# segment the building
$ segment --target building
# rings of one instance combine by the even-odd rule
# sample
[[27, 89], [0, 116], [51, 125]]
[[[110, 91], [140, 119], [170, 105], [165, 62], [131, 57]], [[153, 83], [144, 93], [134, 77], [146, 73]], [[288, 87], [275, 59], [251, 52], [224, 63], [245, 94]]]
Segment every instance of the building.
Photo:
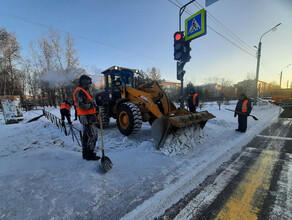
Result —
[[181, 87], [181, 83], [169, 82], [168, 82], [164, 80], [165, 81], [163, 81], [159, 84], [165, 88], [163, 89], [167, 89], [165, 90], [170, 89], [176, 89]]

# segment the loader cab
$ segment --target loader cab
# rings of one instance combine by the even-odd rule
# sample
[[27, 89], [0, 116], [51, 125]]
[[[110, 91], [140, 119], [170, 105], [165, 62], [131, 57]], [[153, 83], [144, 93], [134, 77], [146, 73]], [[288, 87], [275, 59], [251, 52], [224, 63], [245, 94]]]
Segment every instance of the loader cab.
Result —
[[103, 102], [110, 103], [114, 102], [120, 99], [121, 99], [121, 86], [132, 87], [133, 89], [135, 84], [134, 81], [134, 73], [138, 73], [138, 70], [131, 69], [114, 66], [111, 67], [103, 71], [102, 74], [104, 74], [104, 79], [105, 91], [102, 93], [106, 94], [101, 97], [106, 97], [108, 98], [104, 98]]
[[114, 66], [102, 72], [103, 75], [104, 73], [105, 85], [105, 90], [112, 90], [117, 91], [119, 90], [119, 86], [125, 86], [134, 88], [134, 72], [138, 71], [136, 70], [125, 68]]

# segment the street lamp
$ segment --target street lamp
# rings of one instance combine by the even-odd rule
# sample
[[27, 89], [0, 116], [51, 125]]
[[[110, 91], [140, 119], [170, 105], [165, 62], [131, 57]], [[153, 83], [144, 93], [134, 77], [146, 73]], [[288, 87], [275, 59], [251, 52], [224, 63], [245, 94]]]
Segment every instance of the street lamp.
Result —
[[280, 89], [281, 87], [282, 77], [282, 73], [283, 69], [287, 68], [292, 64], [290, 64], [288, 65], [283, 68], [282, 69], [280, 75]]
[[260, 38], [259, 45], [258, 44], [257, 60], [256, 78], [255, 90], [254, 105], [258, 104], [257, 103], [258, 89], [257, 87], [258, 85], [259, 71], [260, 64], [261, 48], [261, 43], [262, 45], [261, 41], [264, 35], [265, 35], [269, 32], [273, 30], [274, 32], [278, 26], [282, 24], [280, 23], [278, 24], [263, 34]]

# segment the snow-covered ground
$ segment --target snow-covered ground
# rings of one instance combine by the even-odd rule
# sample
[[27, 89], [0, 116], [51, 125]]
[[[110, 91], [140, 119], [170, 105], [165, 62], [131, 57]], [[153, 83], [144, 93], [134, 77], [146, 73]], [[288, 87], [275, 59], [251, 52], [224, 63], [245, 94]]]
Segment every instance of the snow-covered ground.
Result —
[[[231, 105], [226, 106], [222, 105], [220, 112], [216, 103], [209, 103], [201, 110], [207, 110], [217, 117], [208, 121], [203, 131], [199, 132], [193, 145], [185, 151], [172, 154], [165, 150], [159, 151], [154, 148], [154, 142], [151, 136], [151, 128], [148, 123], [144, 123], [140, 132], [137, 136], [125, 137], [118, 131], [115, 121], [111, 121], [110, 126], [104, 130], [105, 154], [110, 158], [114, 165], [113, 169], [105, 175], [100, 166], [100, 161], [88, 161], [82, 160], [80, 147], [70, 137], [66, 137], [59, 129], [44, 117], [32, 123], [25, 123], [30, 119], [41, 114], [40, 110], [24, 113], [24, 121], [18, 124], [5, 125], [2, 113], [0, 116], [0, 219], [118, 219], [124, 216], [125, 219], [150, 219], [163, 213], [164, 209], [169, 207], [201, 182], [219, 166], [237, 152], [256, 135], [266, 127], [279, 113], [278, 107], [269, 105], [254, 108], [252, 114], [258, 117], [260, 121], [255, 121], [249, 116], [248, 123], [248, 129], [246, 133], [235, 132], [237, 125], [237, 118], [233, 118], [233, 113], [225, 110], [225, 107], [234, 109], [236, 103], [231, 101]], [[46, 109], [55, 115], [60, 116], [58, 109]], [[74, 121], [73, 125], [78, 128], [82, 128], [78, 121]]]

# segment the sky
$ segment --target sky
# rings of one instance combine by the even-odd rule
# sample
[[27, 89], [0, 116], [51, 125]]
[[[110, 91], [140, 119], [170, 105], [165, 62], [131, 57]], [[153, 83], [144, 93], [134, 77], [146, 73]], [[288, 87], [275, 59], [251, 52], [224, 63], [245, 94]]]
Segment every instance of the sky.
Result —
[[[75, 40], [75, 46], [78, 52], [80, 63], [88, 72], [93, 73], [96, 69], [103, 70], [111, 66], [116, 65], [145, 71], [153, 66], [159, 68], [163, 79], [176, 82], [176, 62], [173, 58], [173, 35], [178, 29], [178, 17], [179, 9], [168, 0], [50, 0], [0, 0], [0, 27], [5, 28], [10, 32], [15, 32], [22, 49], [21, 53], [25, 57], [30, 55], [29, 44], [44, 36], [52, 28], [64, 36], [69, 33]], [[196, 85], [205, 83], [211, 78], [223, 78], [234, 83], [255, 76], [256, 68], [256, 55], [257, 49], [253, 46], [258, 46], [260, 38], [263, 34], [279, 23], [282, 23], [277, 29], [266, 34], [262, 39], [262, 52], [259, 76], [259, 80], [267, 82], [275, 81], [279, 84], [281, 69], [283, 73], [282, 87], [286, 87], [289, 79], [289, 87], [292, 80], [292, 65], [286, 68], [287, 65], [292, 64], [292, 0], [287, 0], [220, 0], [207, 8], [207, 34], [192, 41], [191, 61], [185, 65], [185, 82], [191, 81]], [[184, 20], [199, 10], [200, 6], [191, 3], [182, 17], [182, 24], [184, 29]], [[188, 0], [170, 0], [177, 5], [187, 4]], [[197, 0], [195, 1], [205, 8], [205, 0]], [[219, 20], [219, 25], [213, 21]]]

